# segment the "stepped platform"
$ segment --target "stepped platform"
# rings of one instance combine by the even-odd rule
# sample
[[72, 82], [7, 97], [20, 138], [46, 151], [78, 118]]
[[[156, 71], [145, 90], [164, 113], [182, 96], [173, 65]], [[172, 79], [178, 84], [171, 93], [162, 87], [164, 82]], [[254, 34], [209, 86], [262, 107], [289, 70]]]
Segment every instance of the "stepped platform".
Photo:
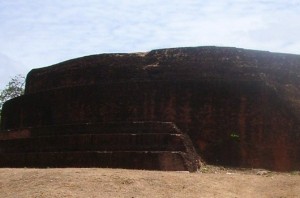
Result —
[[[0, 138], [0, 167], [95, 167], [126, 168], [156, 170], [183, 171], [195, 172], [199, 167], [199, 158], [188, 136], [180, 131], [173, 123], [161, 122], [133, 122], [131, 123], [94, 123], [54, 126], [48, 126], [9, 131], [4, 132]], [[21, 134], [19, 137], [11, 134]]]
[[195, 167], [191, 168], [189, 166], [186, 162], [186, 154], [181, 152], [174, 152], [158, 151], [154, 152], [144, 151], [107, 151], [86, 151], [82, 152], [46, 152], [24, 153], [16, 153], [0, 154], [1, 159], [0, 162], [2, 167], [8, 167], [21, 168], [25, 167], [32, 168], [64, 168], [69, 167], [86, 168], [90, 167], [113, 168], [138, 169], [145, 170], [179, 171], [188, 171], [192, 172], [196, 171]]
[[[127, 163], [132, 162], [132, 167], [136, 167], [134, 160], [139, 161], [139, 168], [169, 170], [184, 170], [194, 171], [198, 168], [199, 154], [206, 163], [225, 166], [238, 167], [261, 168], [279, 171], [288, 171], [299, 170], [300, 164], [300, 55], [275, 53], [227, 47], [218, 47], [208, 46], [152, 50], [144, 53], [116, 54], [105, 54], [93, 55], [70, 60], [50, 66], [31, 70], [26, 77], [25, 95], [6, 101], [1, 111], [0, 152], [0, 166], [42, 166], [85, 166], [114, 167], [114, 162], [120, 167], [128, 167]], [[115, 160], [102, 162], [102, 158]]]

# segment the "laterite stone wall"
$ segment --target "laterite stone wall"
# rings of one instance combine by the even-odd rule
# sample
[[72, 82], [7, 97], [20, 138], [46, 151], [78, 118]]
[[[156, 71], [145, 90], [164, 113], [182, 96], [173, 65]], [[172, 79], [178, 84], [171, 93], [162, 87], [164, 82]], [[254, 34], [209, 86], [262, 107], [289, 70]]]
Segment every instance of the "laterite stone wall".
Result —
[[173, 122], [189, 135], [199, 155], [209, 163], [230, 166], [260, 168], [265, 168], [283, 171], [300, 169], [300, 133], [299, 129], [300, 107], [300, 56], [232, 48], [204, 47], [195, 48], [180, 48], [156, 50], [146, 53], [122, 54], [109, 54], [95, 55], [72, 60], [48, 67], [32, 70], [28, 75], [26, 83], [26, 95], [9, 101], [4, 105], [2, 113], [2, 130], [41, 126], [65, 124], [107, 122], [154, 121]]

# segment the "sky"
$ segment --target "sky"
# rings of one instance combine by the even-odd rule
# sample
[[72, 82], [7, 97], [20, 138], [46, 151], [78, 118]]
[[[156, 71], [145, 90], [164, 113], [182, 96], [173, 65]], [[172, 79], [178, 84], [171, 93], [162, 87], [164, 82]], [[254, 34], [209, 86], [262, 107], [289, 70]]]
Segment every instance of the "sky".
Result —
[[25, 75], [32, 69], [47, 66], [71, 59], [88, 55], [106, 53], [123, 53], [148, 51], [161, 48], [197, 46], [226, 46], [286, 53], [300, 54], [300, 0], [179, 0], [0, 0], [0, 89], [3, 89], [11, 77], [20, 74]]

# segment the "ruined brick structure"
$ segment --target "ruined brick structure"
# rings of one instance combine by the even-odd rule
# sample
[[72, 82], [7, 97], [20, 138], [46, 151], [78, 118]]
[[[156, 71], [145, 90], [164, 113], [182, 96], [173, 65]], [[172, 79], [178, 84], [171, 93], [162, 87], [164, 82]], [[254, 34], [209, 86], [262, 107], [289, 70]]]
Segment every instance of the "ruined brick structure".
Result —
[[[27, 75], [25, 95], [6, 102], [2, 112], [0, 151], [0, 166], [40, 166], [87, 166], [133, 168], [167, 170], [197, 170], [199, 161], [196, 152], [208, 163], [230, 166], [261, 168], [284, 171], [300, 169], [300, 55], [294, 55], [221, 47], [197, 47], [154, 50], [147, 53], [117, 54], [101, 54], [71, 60], [48, 67], [33, 70]], [[62, 163], [62, 159], [70, 159]], [[15, 161], [8, 159], [20, 159]]]

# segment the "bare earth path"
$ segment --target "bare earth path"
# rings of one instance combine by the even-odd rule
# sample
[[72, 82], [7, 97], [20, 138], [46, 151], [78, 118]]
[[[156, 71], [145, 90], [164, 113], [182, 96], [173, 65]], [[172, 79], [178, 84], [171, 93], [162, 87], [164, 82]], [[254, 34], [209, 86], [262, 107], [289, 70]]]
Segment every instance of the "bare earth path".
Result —
[[300, 197], [300, 172], [282, 173], [270, 172], [262, 170], [245, 170], [227, 169], [219, 167], [209, 166], [204, 166], [199, 173], [146, 171], [113, 169], [102, 169], [98, 168], [86, 169], [75, 169], [70, 168], [64, 169], [0, 169], [0, 197], [52, 197], [104, 197], [126, 197], [130, 198], [151, 197], [221, 197], [283, 197]]

